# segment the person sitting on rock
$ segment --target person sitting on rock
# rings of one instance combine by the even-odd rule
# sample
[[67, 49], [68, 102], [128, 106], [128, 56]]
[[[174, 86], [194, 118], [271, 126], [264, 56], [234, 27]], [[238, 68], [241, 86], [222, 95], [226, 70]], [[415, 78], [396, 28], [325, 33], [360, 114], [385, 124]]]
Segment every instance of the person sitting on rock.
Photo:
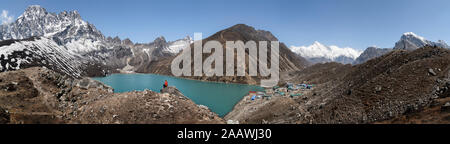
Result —
[[165, 80], [163, 87], [164, 88], [168, 87], [168, 82], [169, 81]]

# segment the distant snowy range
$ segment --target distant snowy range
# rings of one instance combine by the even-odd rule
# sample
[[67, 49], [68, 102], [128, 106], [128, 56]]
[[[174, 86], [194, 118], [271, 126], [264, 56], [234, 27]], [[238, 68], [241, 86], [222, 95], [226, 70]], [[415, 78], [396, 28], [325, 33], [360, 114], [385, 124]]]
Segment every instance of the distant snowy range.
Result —
[[412, 32], [406, 32], [401, 36], [399, 41], [394, 44], [396, 45], [392, 48], [387, 48], [369, 47], [363, 51], [354, 48], [346, 47], [342, 48], [334, 45], [327, 46], [316, 41], [312, 44], [308, 46], [291, 46], [290, 49], [297, 54], [307, 59], [313, 64], [317, 63], [336, 62], [346, 64], [358, 64], [363, 63], [369, 60], [383, 55], [393, 50], [414, 50], [427, 45], [431, 46], [435, 46], [449, 49], [450, 48], [445, 41], [441, 40], [434, 42], [428, 40]]
[[316, 41], [311, 45], [307, 46], [292, 46], [290, 47], [292, 51], [305, 58], [311, 62], [312, 63], [338, 62], [345, 64], [349, 64], [353, 63], [358, 56], [362, 53], [362, 51], [347, 47], [343, 48], [338, 47], [333, 45], [329, 46], [324, 45]]

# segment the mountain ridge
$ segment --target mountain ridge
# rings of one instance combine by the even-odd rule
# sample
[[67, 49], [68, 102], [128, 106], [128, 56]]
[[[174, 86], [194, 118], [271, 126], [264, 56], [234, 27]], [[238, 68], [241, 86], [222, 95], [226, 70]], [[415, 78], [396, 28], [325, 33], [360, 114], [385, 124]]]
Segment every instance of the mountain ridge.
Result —
[[[58, 13], [49, 12], [44, 8], [38, 5], [31, 5], [14, 22], [8, 24], [0, 25], [0, 41], [8, 41], [12, 43], [20, 43], [25, 40], [30, 45], [42, 45], [42, 41], [35, 41], [29, 38], [34, 37], [55, 42], [51, 45], [54, 50], [58, 49], [64, 53], [70, 54], [74, 57], [73, 61], [80, 61], [87, 64], [82, 65], [89, 65], [84, 68], [77, 65], [73, 65], [73, 69], [80, 71], [88, 71], [85, 69], [95, 69], [88, 72], [79, 73], [81, 72], [74, 73], [66, 72], [65, 73], [74, 77], [85, 76], [103, 76], [109, 73], [113, 73], [129, 65], [129, 59], [133, 59], [135, 55], [141, 55], [146, 52], [152, 51], [153, 53], [144, 54], [151, 59], [155, 59], [169, 55], [173, 55], [183, 47], [183, 45], [188, 45], [192, 40], [188, 37], [171, 42], [167, 42], [163, 37], [156, 38], [155, 41], [145, 44], [135, 44], [128, 38], [122, 40], [118, 37], [105, 37], [100, 31], [96, 29], [94, 25], [83, 20], [77, 11], [65, 11]], [[10, 70], [14, 70], [22, 68], [27, 68], [30, 63], [34, 63], [33, 66], [50, 66], [39, 61], [18, 61], [7, 59], [10, 54], [5, 51], [0, 53], [5, 59], [1, 60], [4, 68], [0, 71]], [[21, 47], [12, 48], [4, 44], [0, 49], [5, 49], [14, 50], [18, 52], [33, 49], [24, 45]], [[63, 64], [58, 61], [53, 61], [51, 69], [60, 72]], [[52, 51], [39, 51], [41, 55], [52, 55]], [[20, 65], [20, 67], [10, 67], [10, 65]]]
[[349, 47], [341, 48], [337, 46], [332, 45], [328, 46], [324, 45], [317, 41], [314, 42], [314, 43], [308, 46], [291, 46], [290, 49], [294, 52], [307, 59], [311, 62], [314, 63], [337, 62], [345, 64], [351, 64], [362, 52], [358, 50]]
[[426, 39], [412, 32], [407, 32], [403, 34], [400, 39], [395, 45], [393, 49], [416, 50], [415, 49], [429, 45], [427, 46], [435, 46], [449, 49], [450, 47], [442, 40], [438, 40], [438, 42], [433, 42]]
[[369, 60], [383, 55], [393, 50], [406, 50], [410, 51], [415, 50], [422, 47], [429, 46], [434, 46], [443, 48], [450, 49], [450, 45], [449, 47], [444, 40], [438, 40], [438, 42], [433, 42], [426, 39], [412, 32], [406, 32], [401, 36], [399, 41], [396, 42], [394, 47], [392, 48], [382, 48], [370, 47], [365, 50], [355, 61], [353, 64], [360, 64], [365, 62]]
[[[279, 40], [268, 31], [262, 30], [257, 30], [250, 26], [243, 24], [237, 24], [223, 30], [219, 31], [209, 37], [202, 39], [204, 45], [206, 41], [215, 40], [220, 42], [224, 46], [223, 49], [224, 55], [226, 51], [225, 48], [225, 41], [235, 41], [240, 40], [246, 42], [252, 40], [258, 43], [258, 41], [277, 41]], [[305, 68], [309, 65], [308, 61], [302, 57], [292, 52], [285, 44], [280, 42], [279, 48], [280, 60], [280, 72], [284, 72], [297, 70]], [[208, 77], [204, 76], [183, 76], [186, 78], [209, 81], [230, 82], [235, 83], [254, 84], [258, 84], [260, 79], [263, 77], [259, 76], [252, 77], [248, 75], [248, 66], [246, 66], [245, 76], [225, 76], [221, 77], [217, 76]], [[170, 65], [172, 61], [175, 57], [170, 58], [162, 59], [149, 64], [142, 69], [141, 69], [136, 72], [147, 73], [154, 73], [166, 75], [172, 75]], [[246, 65], [248, 64], [248, 51], [246, 51]], [[204, 59], [211, 54], [202, 53]], [[191, 44], [189, 48], [193, 49], [193, 44]], [[235, 66], [235, 75], [236, 73], [236, 64]], [[270, 55], [268, 59], [270, 62]], [[225, 71], [225, 64], [224, 69]], [[236, 56], [235, 59], [236, 62]]]

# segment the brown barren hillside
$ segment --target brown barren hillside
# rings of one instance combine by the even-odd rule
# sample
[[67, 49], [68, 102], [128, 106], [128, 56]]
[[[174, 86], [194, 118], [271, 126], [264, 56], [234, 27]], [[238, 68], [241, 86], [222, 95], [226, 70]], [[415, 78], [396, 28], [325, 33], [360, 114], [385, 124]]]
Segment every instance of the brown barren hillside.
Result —
[[[240, 120], [243, 123], [260, 123], [264, 121], [268, 123], [372, 123], [376, 122], [393, 123], [397, 122], [414, 123], [450, 123], [448, 115], [448, 103], [450, 95], [450, 50], [434, 47], [425, 47], [412, 51], [396, 50], [377, 58], [370, 60], [365, 63], [351, 67], [347, 65], [336, 64], [332, 63], [315, 65], [295, 73], [291, 73], [292, 77], [289, 81], [297, 83], [307, 82], [318, 85], [312, 91], [298, 98], [293, 98], [285, 97], [274, 100], [270, 100], [258, 110], [246, 117], [232, 117], [236, 120]], [[432, 115], [439, 118], [432, 121], [426, 118]], [[238, 113], [240, 109], [235, 109], [229, 114]], [[276, 103], [284, 103], [283, 106]]]
[[[225, 47], [225, 41], [235, 41], [239, 40], [245, 42], [252, 40], [258, 43], [260, 41], [268, 41], [269, 45], [271, 41], [278, 41], [278, 39], [269, 32], [262, 30], [256, 30], [252, 27], [242, 24], [238, 24], [224, 30], [218, 32], [209, 37], [202, 40], [203, 45], [208, 41], [213, 40], [217, 40], [223, 45], [224, 61], [225, 63], [225, 56], [226, 52]], [[299, 56], [294, 53], [284, 44], [280, 42], [279, 52], [280, 56], [279, 61], [279, 67], [281, 72], [293, 71], [302, 69], [308, 65], [308, 62], [303, 58]], [[257, 84], [262, 77], [258, 76], [252, 77], [248, 76], [248, 50], [246, 50], [246, 76], [229, 76], [219, 77], [215, 76], [209, 77], [204, 76], [200, 77], [186, 77], [188, 78], [211, 81], [230, 82], [236, 83]], [[170, 68], [171, 62], [176, 57], [168, 57], [168, 58], [153, 62], [150, 63], [145, 67], [141, 69], [137, 70], [137, 72], [146, 73], [154, 73], [166, 75], [172, 75]], [[270, 45], [268, 48], [268, 61], [270, 64]], [[205, 59], [211, 54], [205, 52], [202, 57]], [[235, 57], [235, 68], [236, 66], [236, 56]], [[193, 43], [191, 47], [193, 53]], [[224, 74], [225, 72], [225, 64], [224, 65]], [[235, 69], [235, 75], [236, 73], [236, 67]], [[191, 55], [193, 60], [193, 54], [192, 55]]]
[[435, 47], [426, 47], [412, 51], [405, 51], [401, 50], [392, 52], [383, 56], [353, 67], [351, 72], [344, 78], [343, 83], [336, 87], [332, 92], [327, 94], [331, 99], [328, 101], [324, 101], [325, 105], [323, 109], [317, 110], [315, 116], [319, 122], [330, 122], [334, 123], [341, 122], [351, 122], [360, 123], [372, 122], [389, 119], [409, 113], [414, 112], [421, 111], [424, 107], [428, 107], [434, 99], [438, 98], [435, 94], [434, 90], [442, 85], [441, 82], [449, 80], [450, 60], [450, 55], [449, 50]]

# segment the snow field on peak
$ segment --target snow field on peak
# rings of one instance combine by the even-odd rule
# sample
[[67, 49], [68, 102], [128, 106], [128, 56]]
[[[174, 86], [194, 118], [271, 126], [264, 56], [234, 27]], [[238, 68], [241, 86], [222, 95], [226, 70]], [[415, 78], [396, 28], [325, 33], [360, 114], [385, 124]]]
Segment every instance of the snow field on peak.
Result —
[[329, 59], [334, 60], [339, 57], [343, 56], [355, 59], [363, 52], [352, 48], [347, 47], [343, 48], [334, 45], [328, 46], [324, 45], [316, 41], [313, 45], [307, 46], [291, 46], [291, 50], [296, 53], [303, 57], [308, 58], [317, 58], [321, 57]]

